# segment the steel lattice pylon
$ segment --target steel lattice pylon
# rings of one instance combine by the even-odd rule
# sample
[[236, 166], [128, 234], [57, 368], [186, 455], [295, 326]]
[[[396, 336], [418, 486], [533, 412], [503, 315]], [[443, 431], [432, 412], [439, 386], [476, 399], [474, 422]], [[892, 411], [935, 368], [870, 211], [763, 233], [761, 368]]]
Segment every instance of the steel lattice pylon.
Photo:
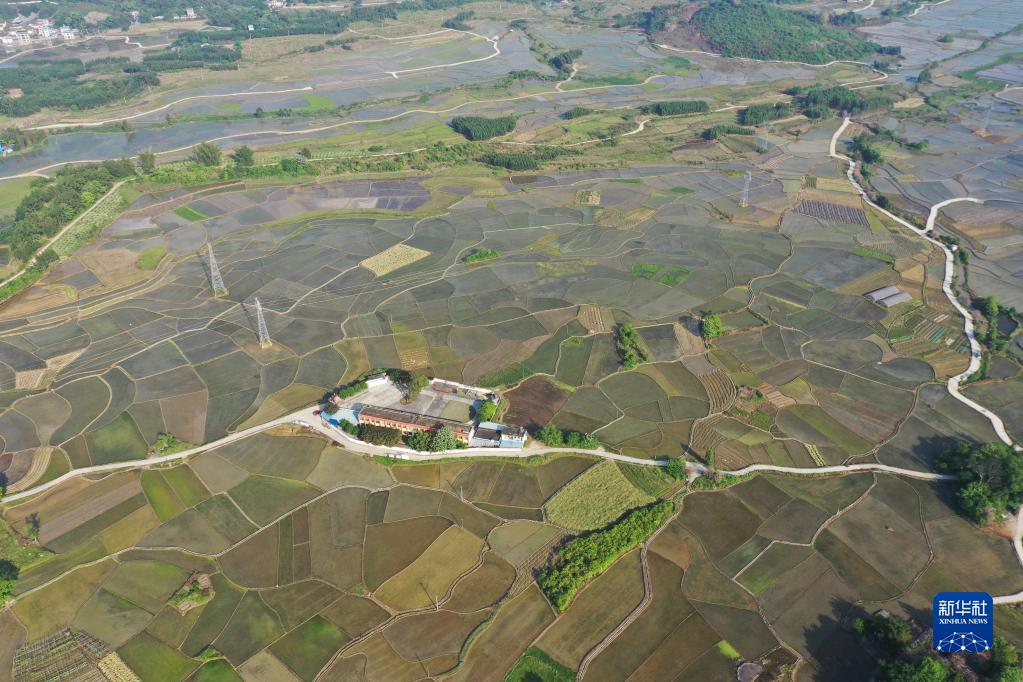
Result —
[[208, 262], [210, 273], [211, 286], [214, 295], [219, 295], [227, 291], [217, 264], [213, 250], [212, 243], [208, 243]]
[[261, 347], [267, 347], [271, 343], [261, 304], [258, 298], [255, 298], [255, 302], [257, 323], [257, 330], [259, 342]]

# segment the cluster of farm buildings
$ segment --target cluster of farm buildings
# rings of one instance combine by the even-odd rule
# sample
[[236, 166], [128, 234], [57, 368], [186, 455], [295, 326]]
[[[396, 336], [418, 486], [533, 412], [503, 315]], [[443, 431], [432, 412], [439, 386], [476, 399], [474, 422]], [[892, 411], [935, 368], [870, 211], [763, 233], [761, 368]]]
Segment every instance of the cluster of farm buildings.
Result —
[[[373, 389], [389, 387], [392, 381], [384, 373], [366, 379], [367, 391], [348, 400], [335, 396], [330, 399], [338, 409], [332, 414], [321, 413], [321, 419], [337, 429], [344, 420], [356, 425], [370, 425], [394, 429], [406, 434], [418, 431], [433, 432], [446, 426], [459, 441], [471, 447], [520, 449], [524, 447], [527, 437], [525, 429], [495, 422], [470, 420], [462, 421], [417, 411], [402, 409], [392, 405], [379, 405], [364, 401], [380, 394]], [[437, 379], [433, 379], [425, 390], [443, 402], [445, 397], [462, 401], [468, 400], [477, 407], [494, 395], [482, 389]]]
[[53, 26], [48, 19], [33, 19], [19, 16], [10, 22], [0, 22], [0, 43], [4, 46], [25, 46], [40, 42], [47, 42], [59, 39], [70, 40], [77, 37], [76, 29], [64, 26], [58, 28]]

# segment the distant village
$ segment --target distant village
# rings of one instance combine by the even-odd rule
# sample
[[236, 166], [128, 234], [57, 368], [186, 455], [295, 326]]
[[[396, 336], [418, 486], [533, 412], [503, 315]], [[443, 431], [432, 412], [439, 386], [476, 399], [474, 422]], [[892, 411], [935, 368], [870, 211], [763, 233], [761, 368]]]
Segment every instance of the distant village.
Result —
[[42, 43], [47, 44], [59, 40], [71, 40], [79, 37], [79, 32], [75, 29], [66, 26], [54, 27], [49, 19], [43, 19], [20, 16], [9, 22], [0, 22], [0, 44], [6, 47], [23, 47]]

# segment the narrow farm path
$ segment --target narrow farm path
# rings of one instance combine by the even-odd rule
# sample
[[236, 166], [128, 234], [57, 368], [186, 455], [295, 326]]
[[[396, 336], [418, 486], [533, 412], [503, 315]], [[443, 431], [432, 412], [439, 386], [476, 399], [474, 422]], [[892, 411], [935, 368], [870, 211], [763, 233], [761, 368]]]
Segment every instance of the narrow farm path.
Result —
[[124, 185], [127, 180], [122, 180], [118, 182], [99, 199], [77, 217], [70, 222], [55, 235], [41, 246], [26, 262], [24, 266], [21, 270], [0, 282], [1, 287], [22, 276], [30, 268], [34, 265], [39, 255], [54, 244], [70, 230], [74, 228], [80, 221], [90, 214], [108, 198]]

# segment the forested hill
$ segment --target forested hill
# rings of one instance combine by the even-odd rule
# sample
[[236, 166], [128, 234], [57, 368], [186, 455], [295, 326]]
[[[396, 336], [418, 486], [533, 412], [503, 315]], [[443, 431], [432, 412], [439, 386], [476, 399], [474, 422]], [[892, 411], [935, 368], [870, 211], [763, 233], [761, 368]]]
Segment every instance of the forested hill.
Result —
[[868, 60], [880, 47], [852, 33], [827, 27], [817, 23], [801, 13], [781, 9], [773, 5], [758, 1], [735, 4], [726, 0], [715, 0], [692, 16], [692, 25], [714, 50], [726, 56], [770, 60], [798, 61], [819, 64], [841, 59]]

